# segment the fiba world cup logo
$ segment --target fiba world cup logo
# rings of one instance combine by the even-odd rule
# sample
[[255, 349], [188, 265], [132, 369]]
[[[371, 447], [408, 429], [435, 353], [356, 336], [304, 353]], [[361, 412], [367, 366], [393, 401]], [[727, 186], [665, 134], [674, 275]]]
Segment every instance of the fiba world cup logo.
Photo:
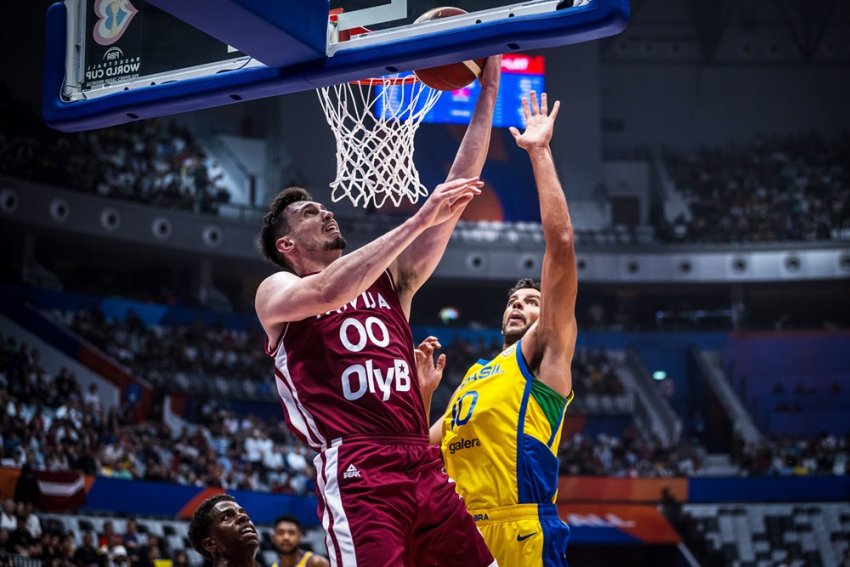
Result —
[[99, 44], [104, 46], [113, 44], [121, 38], [138, 10], [131, 4], [130, 0], [96, 0], [94, 7], [95, 12], [98, 18], [93, 30], [93, 38]]

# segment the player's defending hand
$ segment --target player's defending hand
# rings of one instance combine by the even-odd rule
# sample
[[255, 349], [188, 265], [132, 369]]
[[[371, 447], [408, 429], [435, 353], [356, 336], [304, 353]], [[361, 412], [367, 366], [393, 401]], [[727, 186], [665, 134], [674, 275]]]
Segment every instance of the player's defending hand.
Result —
[[420, 392], [430, 395], [435, 391], [441, 381], [446, 363], [446, 354], [440, 354], [435, 364], [433, 356], [436, 349], [442, 348], [439, 341], [436, 337], [430, 336], [421, 342], [414, 352], [417, 371], [420, 387]]
[[525, 131], [521, 134], [517, 128], [513, 127], [508, 128], [519, 146], [527, 151], [533, 148], [544, 148], [548, 146], [552, 137], [554, 124], [561, 103], [556, 100], [550, 114], [546, 92], [542, 93], [539, 105], [536, 93], [532, 90], [530, 94], [530, 100], [522, 96], [522, 108], [526, 121]]
[[477, 176], [473, 178], [458, 178], [438, 185], [416, 214], [418, 218], [428, 226], [436, 226], [451, 218], [458, 210], [462, 210], [475, 196], [480, 194], [483, 184]]

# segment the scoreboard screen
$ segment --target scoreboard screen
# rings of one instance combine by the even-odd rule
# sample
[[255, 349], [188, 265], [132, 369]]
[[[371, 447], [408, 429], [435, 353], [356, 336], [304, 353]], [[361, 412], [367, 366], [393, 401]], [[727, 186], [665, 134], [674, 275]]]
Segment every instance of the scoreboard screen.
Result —
[[[544, 91], [544, 79], [545, 65], [543, 56], [533, 56], [517, 54], [505, 54], [502, 59], [502, 74], [499, 92], [495, 106], [493, 127], [524, 126], [524, 118], [521, 111], [521, 98], [533, 90], [539, 94]], [[426, 115], [423, 122], [438, 124], [468, 124], [481, 90], [480, 84], [476, 81], [468, 86], [457, 90], [444, 92], [433, 108]], [[388, 88], [387, 96], [388, 106], [403, 100], [409, 100], [409, 93], [401, 90], [413, 88], [409, 86], [394, 86]], [[379, 97], [375, 112], [376, 116], [386, 116], [381, 102]]]

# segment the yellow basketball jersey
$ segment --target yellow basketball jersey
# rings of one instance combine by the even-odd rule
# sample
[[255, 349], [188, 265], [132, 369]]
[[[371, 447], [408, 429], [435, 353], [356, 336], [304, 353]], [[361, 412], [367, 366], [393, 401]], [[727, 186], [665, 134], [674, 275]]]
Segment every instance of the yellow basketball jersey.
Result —
[[559, 470], [557, 454], [565, 412], [574, 395], [566, 398], [534, 378], [525, 364], [518, 341], [489, 362], [481, 360], [468, 370], [460, 386], [452, 398], [443, 421], [441, 447], [447, 473], [454, 481], [469, 511], [522, 504], [550, 504], [556, 502]]
[[[304, 554], [295, 565], [295, 567], [306, 567], [310, 558], [314, 554], [307, 550]], [[276, 562], [272, 564], [272, 567], [278, 567], [278, 563]]]

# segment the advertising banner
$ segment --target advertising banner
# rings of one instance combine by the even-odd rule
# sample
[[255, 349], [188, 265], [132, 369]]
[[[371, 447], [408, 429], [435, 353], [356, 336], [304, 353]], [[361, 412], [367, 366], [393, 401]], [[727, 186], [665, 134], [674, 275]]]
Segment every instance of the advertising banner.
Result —
[[670, 545], [679, 543], [681, 539], [677, 532], [654, 506], [637, 505], [575, 504], [558, 504], [559, 514], [568, 524], [571, 530], [570, 544], [588, 545], [605, 544], [635, 544]]

